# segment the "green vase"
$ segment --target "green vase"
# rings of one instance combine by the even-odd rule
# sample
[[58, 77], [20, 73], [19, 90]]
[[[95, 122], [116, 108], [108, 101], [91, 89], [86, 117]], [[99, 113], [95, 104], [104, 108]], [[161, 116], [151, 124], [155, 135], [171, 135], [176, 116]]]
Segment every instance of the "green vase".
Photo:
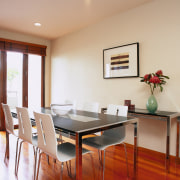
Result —
[[157, 101], [154, 95], [151, 95], [148, 100], [146, 106], [148, 111], [153, 114], [154, 113], [155, 113], [158, 107]]

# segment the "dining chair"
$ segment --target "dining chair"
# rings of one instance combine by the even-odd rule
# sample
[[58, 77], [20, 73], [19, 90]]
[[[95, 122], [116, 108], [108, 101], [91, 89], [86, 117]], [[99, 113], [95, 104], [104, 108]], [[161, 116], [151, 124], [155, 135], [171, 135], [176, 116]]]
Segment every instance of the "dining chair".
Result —
[[73, 100], [67, 99], [63, 102], [66, 104], [72, 104], [73, 105], [73, 109], [76, 109], [76, 100]]
[[[99, 111], [99, 103], [97, 102], [85, 102], [82, 104], [82, 108], [81, 106], [80, 110], [92, 112], [98, 113]], [[92, 133], [99, 136], [101, 135], [101, 132], [95, 132], [97, 133]]]
[[[16, 107], [17, 114], [19, 125], [19, 137], [22, 141], [20, 143], [18, 156], [17, 160], [16, 173], [17, 176], [18, 172], [18, 171], [20, 156], [22, 144], [24, 142], [26, 142], [32, 145], [33, 147], [34, 152], [34, 156], [36, 155], [37, 145], [37, 138], [38, 138], [37, 134], [33, 134], [33, 130], [30, 119], [28, 109], [24, 107]], [[34, 164], [34, 180], [35, 178], [35, 172], [36, 168]]]
[[118, 110], [117, 112], [118, 109], [118, 106], [113, 104], [109, 104], [107, 108], [107, 110], [105, 114], [113, 115], [117, 115]]
[[[101, 152], [104, 151], [103, 168], [103, 178], [104, 180], [105, 164], [105, 156], [106, 148], [111, 147], [109, 146], [120, 144], [122, 143], [124, 146], [126, 158], [127, 171], [127, 175], [129, 175], [128, 168], [128, 164], [127, 155], [126, 146], [124, 142], [125, 138], [125, 126], [120, 126], [122, 127], [112, 128], [114, 129], [105, 130], [101, 136], [92, 137], [83, 139], [83, 144], [85, 144], [87, 145], [95, 148], [98, 149], [99, 157], [100, 162], [102, 163], [102, 157]], [[109, 106], [108, 104], [107, 112], [106, 114], [122, 116], [127, 116], [128, 108], [127, 106], [121, 106], [110, 104]]]
[[98, 114], [99, 108], [99, 103], [97, 102], [84, 102], [82, 106], [82, 110], [87, 111], [93, 112], [97, 112]]
[[[53, 116], [63, 116], [68, 115], [66, 114], [74, 108], [74, 104], [71, 104], [71, 102], [67, 101], [67, 103], [63, 104], [65, 103], [61, 104], [51, 104], [50, 106], [51, 108], [51, 112]], [[56, 134], [60, 135], [59, 136], [57, 139], [58, 143], [62, 143], [63, 141], [63, 139], [62, 134], [66, 136], [68, 136], [67, 133], [61, 132], [63, 131], [56, 130]]]
[[[57, 143], [54, 126], [53, 121], [51, 115], [34, 112], [34, 115], [37, 127], [38, 135], [38, 147], [40, 151], [39, 153], [38, 164], [37, 168], [36, 179], [38, 179], [39, 169], [40, 165], [41, 157], [43, 153], [47, 154], [53, 158], [59, 160], [61, 163], [61, 174], [60, 179], [62, 180], [64, 162], [66, 162], [70, 161], [76, 157], [76, 149], [75, 145], [68, 142], [65, 142], [61, 144], [57, 144]], [[90, 151], [84, 148], [82, 148], [82, 154], [90, 153]], [[69, 170], [68, 173], [69, 175]]]
[[[18, 130], [14, 130], [14, 125], [13, 118], [11, 113], [10, 108], [8, 104], [1, 103], [2, 105], [3, 110], [5, 118], [5, 120], [6, 132], [8, 136], [11, 134], [15, 136], [17, 138], [16, 147], [15, 165], [15, 175], [16, 173], [16, 164], [17, 160], [18, 146], [19, 143]], [[7, 156], [7, 143], [8, 143], [10, 142], [7, 142], [7, 138], [6, 141], [6, 150], [5, 152], [4, 163]]]

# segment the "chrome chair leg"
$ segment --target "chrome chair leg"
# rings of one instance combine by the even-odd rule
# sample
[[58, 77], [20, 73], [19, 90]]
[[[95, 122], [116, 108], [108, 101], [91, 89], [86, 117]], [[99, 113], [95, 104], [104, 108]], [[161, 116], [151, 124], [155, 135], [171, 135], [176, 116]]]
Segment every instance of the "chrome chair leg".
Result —
[[17, 138], [16, 149], [15, 164], [15, 175], [17, 175], [16, 172], [17, 164], [17, 160], [18, 150], [19, 138]]
[[49, 155], [46, 155], [47, 161], [49, 166]]
[[66, 160], [66, 163], [68, 174], [69, 177], [72, 177], [71, 166], [71, 161], [69, 161], [69, 165], [70, 164], [68, 167], [68, 162]]
[[4, 164], [6, 160], [6, 156], [7, 152], [6, 151], [8, 150], [5, 150], [4, 160]]
[[105, 153], [106, 151], [104, 149], [104, 155], [103, 159], [104, 157], [103, 168], [103, 180], [104, 180], [105, 167]]
[[69, 160], [69, 165], [68, 167], [68, 162], [66, 160], [66, 164], [69, 177], [74, 178], [76, 177], [76, 159], [75, 162], [75, 166], [74, 175], [73, 177], [71, 166], [71, 160]]
[[[9, 137], [10, 134], [6, 131], [6, 147], [4, 159], [4, 164], [6, 162], [7, 152], [7, 142], [8, 144], [7, 140], [7, 135]], [[8, 145], [8, 146], [9, 146], [10, 145]]]
[[101, 166], [102, 166], [102, 151], [100, 150], [98, 150], [99, 161]]
[[34, 158], [35, 156], [35, 151], [36, 151], [34, 146], [33, 146]]
[[72, 175], [71, 166], [71, 160], [69, 161], [70, 167], [70, 172]]
[[126, 144], [124, 143], [123, 142], [124, 146], [126, 159], [127, 171], [127, 175], [129, 178], [129, 173], [128, 164], [127, 153]]
[[[42, 153], [39, 154], [38, 164], [36, 177], [36, 180], [38, 180], [39, 169], [40, 165], [41, 157]], [[39, 151], [40, 151], [40, 150], [39, 149]]]
[[16, 176], [18, 174], [18, 170], [20, 157], [21, 150], [22, 144], [24, 141], [21, 141], [20, 144], [19, 149], [19, 153], [17, 157], [17, 161], [16, 170]]
[[35, 151], [35, 156], [34, 169], [34, 180], [36, 179], [36, 170], [37, 158], [38, 148], [33, 146]]
[[63, 161], [61, 164], [61, 171], [60, 180], [62, 180], [63, 175], [63, 171], [64, 163]]
[[95, 180], [95, 168], [93, 158], [91, 153], [89, 153], [89, 154], [91, 158], [92, 165], [94, 177]]
[[103, 156], [104, 156], [102, 160], [102, 151], [103, 150], [98, 150], [99, 157], [100, 167], [100, 176], [102, 176], [102, 170], [103, 172], [103, 180], [104, 180], [104, 176], [105, 166], [105, 152], [106, 152], [104, 148], [103, 152], [104, 150], [104, 155]]

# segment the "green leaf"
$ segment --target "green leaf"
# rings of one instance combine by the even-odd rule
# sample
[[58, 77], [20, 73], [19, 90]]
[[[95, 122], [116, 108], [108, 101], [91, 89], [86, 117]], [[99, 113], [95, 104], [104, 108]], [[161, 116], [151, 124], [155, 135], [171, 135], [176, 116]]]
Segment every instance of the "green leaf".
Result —
[[163, 89], [163, 88], [160, 84], [160, 90], [162, 93]]
[[169, 79], [171, 79], [167, 76], [165, 76], [163, 75], [164, 78]]

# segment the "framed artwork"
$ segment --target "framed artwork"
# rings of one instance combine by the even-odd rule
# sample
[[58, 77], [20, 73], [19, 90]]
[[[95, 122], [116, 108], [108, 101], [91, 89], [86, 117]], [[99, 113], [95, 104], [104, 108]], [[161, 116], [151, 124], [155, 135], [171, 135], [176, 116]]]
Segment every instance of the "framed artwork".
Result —
[[137, 77], [139, 77], [139, 43], [131, 43], [133, 44], [129, 44], [111, 48], [105, 49], [103, 51], [103, 75], [104, 79], [117, 78]]

